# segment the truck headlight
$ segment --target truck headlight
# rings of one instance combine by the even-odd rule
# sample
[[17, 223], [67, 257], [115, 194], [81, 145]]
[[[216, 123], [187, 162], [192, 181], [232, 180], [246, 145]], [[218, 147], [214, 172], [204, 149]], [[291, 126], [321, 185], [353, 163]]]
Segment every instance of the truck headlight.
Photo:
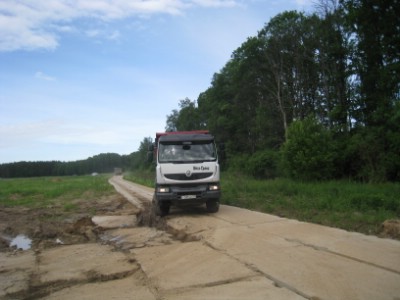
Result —
[[209, 185], [209, 190], [211, 191], [215, 191], [219, 190], [219, 185], [215, 184], [213, 185]]
[[159, 193], [166, 193], [170, 192], [170, 191], [169, 187], [158, 187], [157, 190]]

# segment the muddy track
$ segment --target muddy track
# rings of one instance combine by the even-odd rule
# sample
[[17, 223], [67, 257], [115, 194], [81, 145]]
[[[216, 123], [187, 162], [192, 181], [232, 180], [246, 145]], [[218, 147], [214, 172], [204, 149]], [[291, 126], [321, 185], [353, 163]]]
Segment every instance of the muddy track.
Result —
[[[9, 251], [7, 240], [1, 239], [3, 247], [0, 253], [0, 299], [70, 299], [74, 293], [87, 295], [87, 299], [98, 299], [99, 295], [104, 298], [110, 289], [109, 298], [113, 297], [130, 299], [133, 294], [140, 299], [162, 299], [157, 287], [152, 283], [131, 250], [157, 246], [170, 245], [192, 240], [185, 233], [169, 228], [164, 218], [156, 217], [148, 198], [151, 192], [143, 190], [136, 191], [134, 186], [118, 177], [119, 183], [110, 182], [123, 197], [117, 196], [95, 202], [97, 210], [106, 214], [90, 217], [84, 212], [63, 217], [61, 213], [53, 209], [36, 211], [32, 210], [3, 210], [4, 229], [2, 235], [12, 236], [22, 232], [26, 235], [32, 237], [32, 249], [25, 251], [16, 249]], [[40, 222], [34, 223], [29, 215], [58, 215], [59, 221]], [[82, 211], [88, 210], [83, 206]], [[13, 223], [12, 219], [19, 220]]]

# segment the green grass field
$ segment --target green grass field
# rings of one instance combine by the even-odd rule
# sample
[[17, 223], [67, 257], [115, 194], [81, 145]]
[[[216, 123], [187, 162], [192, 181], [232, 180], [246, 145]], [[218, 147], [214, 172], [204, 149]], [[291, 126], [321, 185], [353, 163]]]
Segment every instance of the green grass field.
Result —
[[[238, 174], [224, 172], [221, 176], [222, 199], [221, 203], [299, 220], [370, 234], [378, 234], [383, 221], [390, 219], [400, 219], [400, 183], [368, 184], [344, 181], [314, 182], [299, 182], [287, 179], [259, 180]], [[154, 172], [148, 171], [129, 173], [125, 178], [151, 187], [154, 187]]]
[[106, 194], [114, 192], [113, 188], [108, 182], [109, 175], [102, 175], [98, 176], [76, 176], [54, 177], [21, 178], [15, 179], [0, 179], [0, 207], [13, 207], [20, 206], [36, 208], [45, 207], [57, 203], [62, 204], [66, 210], [71, 210], [74, 206], [71, 201], [77, 199], [83, 199], [91, 200]]
[[387, 183], [383, 184], [365, 184], [353, 182], [341, 181], [317, 182], [298, 182], [286, 179], [264, 180], [258, 180], [234, 174], [224, 174], [221, 181], [223, 194], [222, 202], [226, 204], [251, 209], [276, 215], [325, 225], [370, 234], [378, 234], [383, 220], [400, 218], [400, 184]]

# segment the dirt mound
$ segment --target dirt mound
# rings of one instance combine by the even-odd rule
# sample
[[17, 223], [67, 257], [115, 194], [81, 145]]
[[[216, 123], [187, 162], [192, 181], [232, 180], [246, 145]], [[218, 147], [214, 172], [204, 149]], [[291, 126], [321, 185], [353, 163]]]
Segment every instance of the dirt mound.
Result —
[[392, 220], [387, 220], [382, 223], [381, 228], [380, 236], [385, 237], [396, 239], [400, 239], [400, 220], [394, 219]]

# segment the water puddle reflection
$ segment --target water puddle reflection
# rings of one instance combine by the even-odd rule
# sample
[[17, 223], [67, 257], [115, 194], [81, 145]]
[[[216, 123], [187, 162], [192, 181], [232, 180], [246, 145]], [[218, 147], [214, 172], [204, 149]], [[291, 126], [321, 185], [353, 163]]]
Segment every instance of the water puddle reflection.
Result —
[[28, 236], [22, 235], [17, 235], [16, 237], [12, 239], [10, 243], [10, 247], [15, 247], [18, 249], [26, 250], [30, 249], [32, 244], [32, 240], [27, 237]]

